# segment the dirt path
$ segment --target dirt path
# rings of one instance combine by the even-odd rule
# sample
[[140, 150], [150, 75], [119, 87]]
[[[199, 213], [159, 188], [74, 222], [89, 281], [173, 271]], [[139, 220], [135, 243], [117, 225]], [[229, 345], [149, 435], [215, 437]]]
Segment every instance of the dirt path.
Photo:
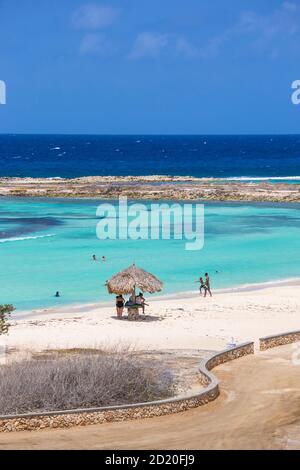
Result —
[[[221, 396], [214, 402], [202, 407], [174, 415], [136, 421], [79, 427], [66, 430], [48, 430], [37, 432], [27, 432], [0, 434], [0, 449], [291, 449], [300, 449], [300, 366], [292, 362], [292, 354], [295, 358], [295, 344], [277, 348], [254, 356], [250, 356], [218, 367], [214, 371], [221, 380]], [[300, 344], [296, 345], [300, 352]]]

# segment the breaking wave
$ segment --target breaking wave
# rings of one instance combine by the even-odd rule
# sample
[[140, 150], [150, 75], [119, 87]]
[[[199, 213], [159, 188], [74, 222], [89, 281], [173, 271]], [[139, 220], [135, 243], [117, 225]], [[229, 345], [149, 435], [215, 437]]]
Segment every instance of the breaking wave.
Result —
[[46, 235], [33, 236], [21, 237], [14, 237], [2, 239], [0, 239], [0, 243], [12, 242], [17, 241], [21, 241], [37, 239], [50, 237], [54, 237], [56, 235], [54, 234], [48, 234]]

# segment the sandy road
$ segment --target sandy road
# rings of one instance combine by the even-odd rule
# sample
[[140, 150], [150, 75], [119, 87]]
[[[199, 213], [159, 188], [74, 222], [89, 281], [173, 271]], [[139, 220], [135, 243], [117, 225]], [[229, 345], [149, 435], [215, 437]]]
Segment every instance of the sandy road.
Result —
[[248, 357], [217, 367], [214, 372], [221, 380], [221, 395], [216, 401], [205, 406], [175, 415], [121, 423], [113, 423], [61, 430], [47, 430], [36, 432], [25, 432], [0, 434], [0, 449], [300, 449], [300, 366], [292, 362], [292, 355], [295, 351], [295, 345], [289, 345]]

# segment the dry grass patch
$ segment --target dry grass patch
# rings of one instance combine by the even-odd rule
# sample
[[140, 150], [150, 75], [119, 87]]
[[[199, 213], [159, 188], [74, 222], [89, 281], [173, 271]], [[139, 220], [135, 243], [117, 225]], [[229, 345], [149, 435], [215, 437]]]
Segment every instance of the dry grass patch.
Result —
[[94, 351], [75, 350], [71, 351], [43, 353], [39, 356], [5, 365], [0, 368], [0, 415], [17, 414], [32, 412], [53, 411], [81, 408], [127, 404], [139, 402], [145, 402], [173, 396], [175, 392], [175, 386], [172, 373], [157, 360], [140, 358], [132, 351]]

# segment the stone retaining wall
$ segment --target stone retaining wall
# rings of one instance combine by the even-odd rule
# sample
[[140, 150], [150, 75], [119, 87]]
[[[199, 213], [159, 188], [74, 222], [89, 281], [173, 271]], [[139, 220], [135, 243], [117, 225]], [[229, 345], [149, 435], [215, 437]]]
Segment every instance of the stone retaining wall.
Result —
[[260, 350], [265, 350], [282, 345], [284, 345], [299, 341], [300, 341], [300, 331], [291, 331], [293, 332], [288, 332], [276, 335], [269, 336], [265, 337], [259, 339]]
[[200, 382], [207, 387], [196, 394], [187, 394], [182, 397], [177, 397], [153, 402], [107, 407], [63, 411], [25, 414], [17, 416], [13, 415], [9, 416], [0, 416], [0, 432], [22, 431], [37, 430], [47, 428], [66, 428], [78, 425], [82, 426], [85, 425], [124, 421], [159, 416], [180, 412], [203, 405], [217, 398], [219, 394], [219, 380], [209, 371], [218, 365], [254, 353], [254, 342], [242, 344], [234, 348], [222, 351], [200, 362], [199, 366]]

